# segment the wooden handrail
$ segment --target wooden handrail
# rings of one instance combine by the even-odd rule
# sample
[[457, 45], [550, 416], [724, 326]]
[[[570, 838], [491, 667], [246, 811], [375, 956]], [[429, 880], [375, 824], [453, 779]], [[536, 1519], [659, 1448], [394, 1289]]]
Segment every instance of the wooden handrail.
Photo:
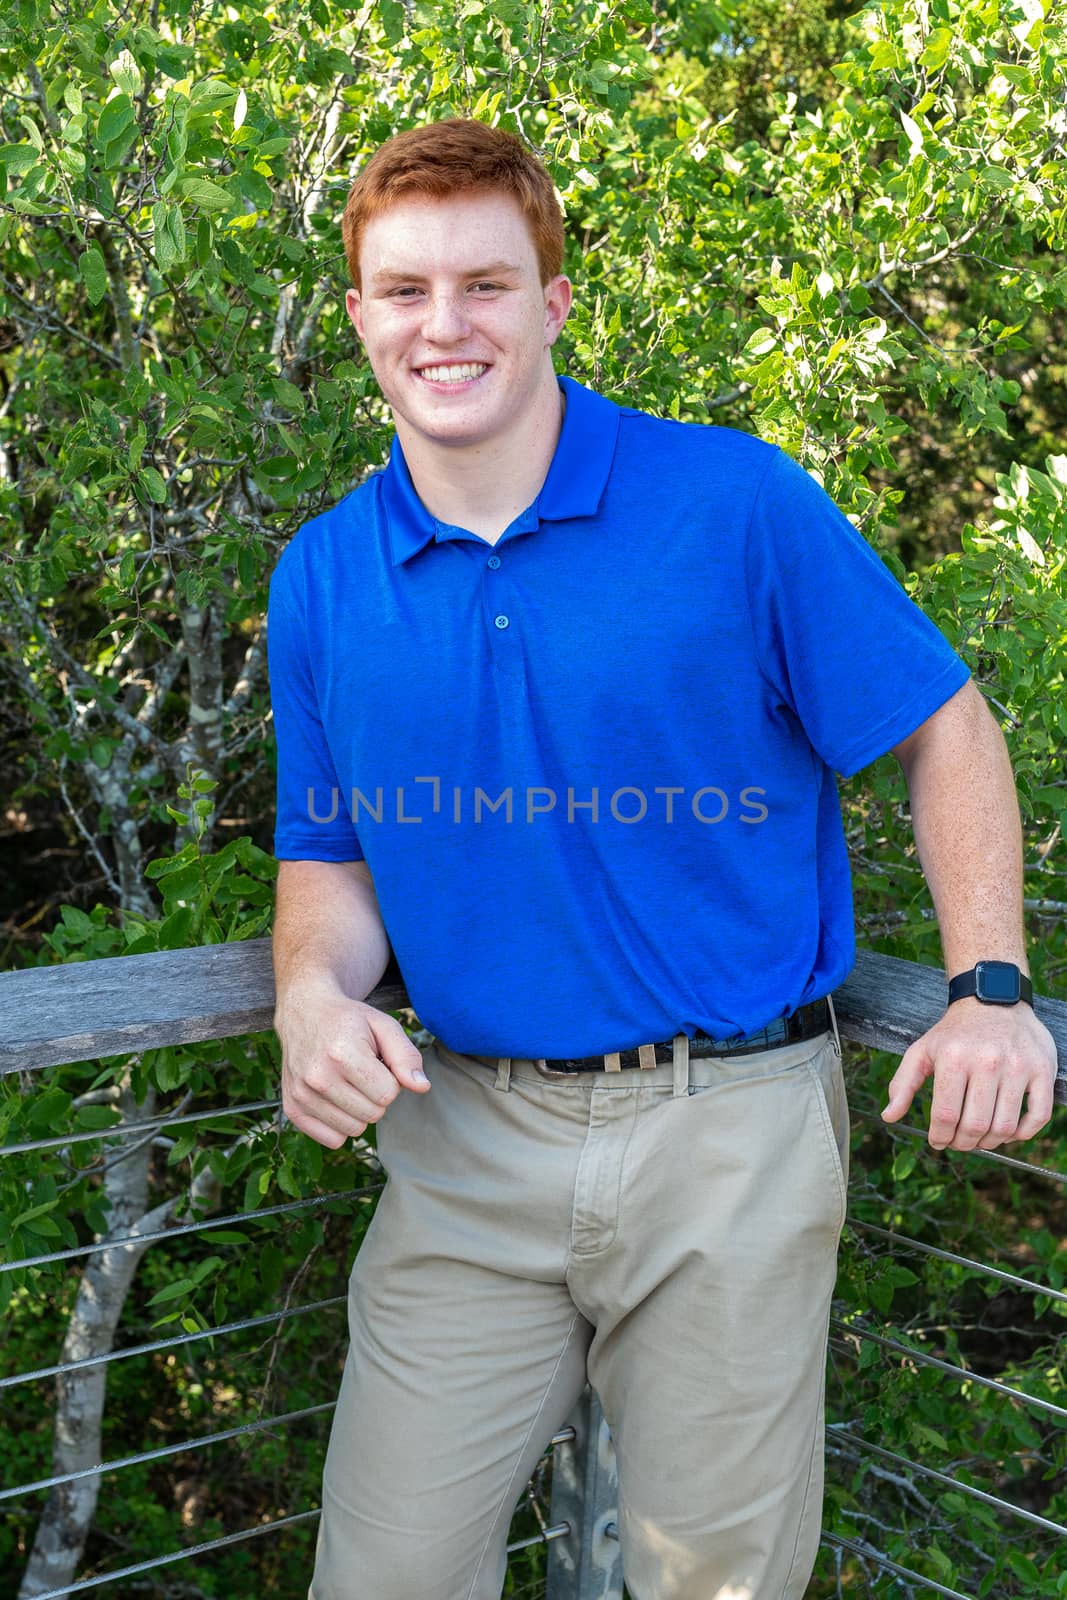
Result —
[[[39, 967], [0, 974], [0, 1073], [40, 1068], [147, 1049], [228, 1037], [271, 1028], [274, 1002], [270, 939], [257, 940]], [[860, 951], [852, 973], [833, 995], [842, 1036], [899, 1055], [943, 1014], [946, 978], [942, 970], [871, 951]], [[1056, 1040], [1059, 1064], [1055, 1099], [1067, 1105], [1067, 1002], [1039, 996], [1035, 1009]], [[383, 1011], [409, 1005], [401, 973], [394, 964], [367, 1000]]]

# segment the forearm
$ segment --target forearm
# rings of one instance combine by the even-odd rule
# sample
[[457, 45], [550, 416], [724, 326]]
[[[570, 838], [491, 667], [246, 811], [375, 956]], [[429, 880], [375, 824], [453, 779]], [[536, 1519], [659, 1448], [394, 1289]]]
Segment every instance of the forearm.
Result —
[[352, 1000], [363, 1000], [380, 981], [388, 962], [390, 947], [369, 873], [363, 863], [337, 863], [306, 861], [280, 861], [272, 944], [278, 1008], [282, 1010], [289, 995], [298, 989], [305, 997], [310, 990], [333, 991]]
[[285, 1113], [298, 1128], [329, 1148], [338, 1148], [346, 1138], [359, 1137], [370, 1122], [377, 1122], [402, 1089], [422, 1094], [430, 1088], [420, 1053], [395, 1017], [363, 1003], [385, 971], [390, 948], [370, 874], [364, 863], [280, 862], [273, 946], [277, 994], [275, 1024], [282, 1046], [282, 1102]]
[[947, 973], [951, 976], [968, 970], [982, 959], [1009, 961], [1027, 972], [1022, 906], [1022, 836], [1014, 779], [1004, 738], [973, 684], [931, 720], [921, 738], [897, 751], [908, 780], [915, 840], [938, 918]]

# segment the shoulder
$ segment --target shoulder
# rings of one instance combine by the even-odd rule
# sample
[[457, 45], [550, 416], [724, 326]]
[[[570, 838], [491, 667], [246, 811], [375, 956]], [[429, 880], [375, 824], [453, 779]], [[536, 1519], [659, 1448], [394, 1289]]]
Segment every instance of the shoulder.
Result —
[[667, 503], [676, 500], [692, 505], [694, 496], [719, 518], [727, 515], [745, 524], [766, 476], [784, 452], [754, 434], [710, 423], [680, 422], [633, 408], [621, 407], [616, 465], [629, 478], [655, 484]]
[[710, 469], [759, 479], [776, 458], [783, 455], [780, 449], [757, 436], [737, 429], [711, 423], [681, 422], [629, 407], [620, 407], [620, 432], [631, 449], [644, 455], [647, 460], [691, 465], [695, 469]]
[[374, 524], [377, 514], [379, 483], [384, 469], [377, 469], [333, 506], [301, 525], [284, 548], [275, 566], [270, 585], [271, 601], [297, 594], [306, 595], [307, 588], [331, 570], [333, 559], [344, 548], [347, 552], [361, 547], [359, 534]]

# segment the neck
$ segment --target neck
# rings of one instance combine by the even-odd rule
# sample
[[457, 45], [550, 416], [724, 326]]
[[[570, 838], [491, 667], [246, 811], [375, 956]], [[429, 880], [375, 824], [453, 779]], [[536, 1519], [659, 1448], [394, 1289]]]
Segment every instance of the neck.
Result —
[[451, 447], [426, 438], [396, 416], [396, 430], [417, 495], [433, 516], [442, 522], [465, 528], [492, 543], [536, 497], [546, 478], [558, 441], [565, 404], [551, 366], [527, 411], [519, 416], [507, 431], [479, 444]]

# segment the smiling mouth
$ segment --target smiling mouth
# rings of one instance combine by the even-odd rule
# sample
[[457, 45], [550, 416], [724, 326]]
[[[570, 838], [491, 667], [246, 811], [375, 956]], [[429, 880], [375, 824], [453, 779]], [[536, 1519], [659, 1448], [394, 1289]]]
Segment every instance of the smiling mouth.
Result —
[[454, 384], [471, 380], [481, 376], [488, 368], [488, 363], [469, 362], [464, 363], [430, 366], [415, 369], [416, 375], [429, 382], [436, 384]]

